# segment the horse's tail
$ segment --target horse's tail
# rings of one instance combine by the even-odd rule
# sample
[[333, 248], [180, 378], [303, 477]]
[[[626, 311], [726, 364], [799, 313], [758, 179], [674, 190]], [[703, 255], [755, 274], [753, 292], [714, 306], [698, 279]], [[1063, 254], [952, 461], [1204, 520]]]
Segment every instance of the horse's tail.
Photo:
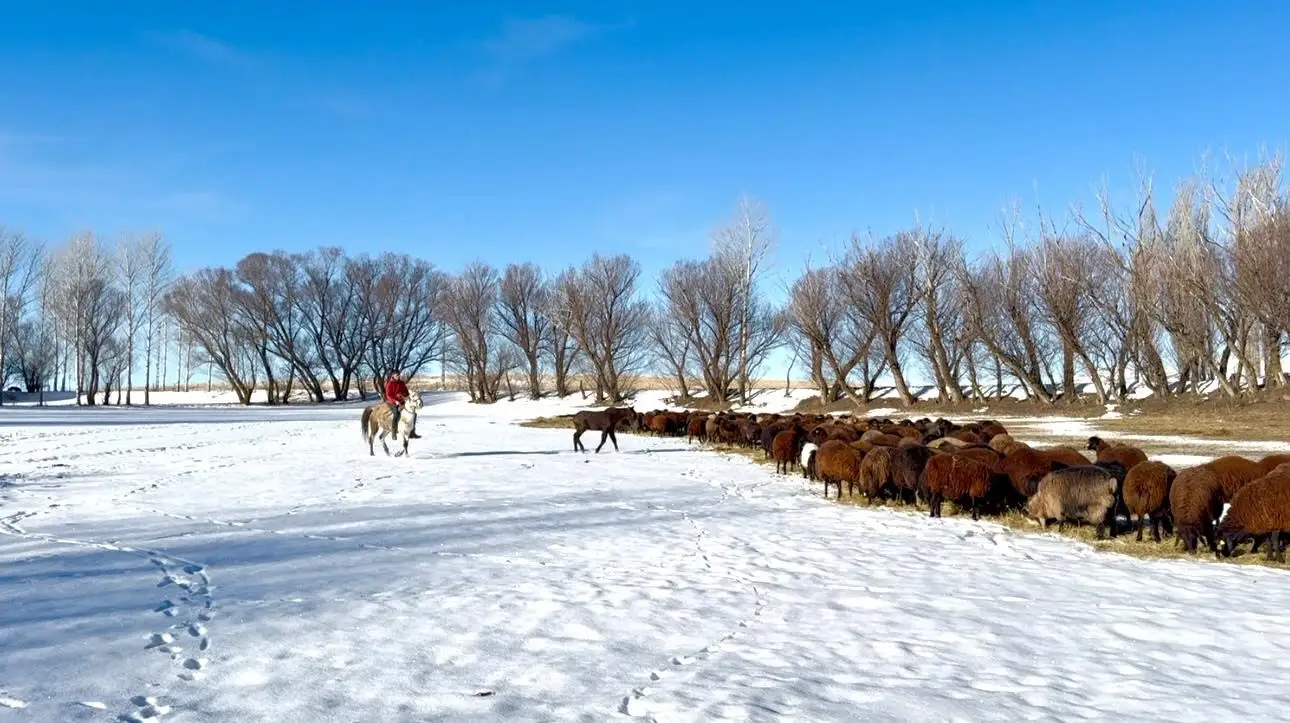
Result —
[[361, 434], [364, 442], [368, 441], [369, 435], [369, 425], [372, 412], [372, 408], [368, 407], [363, 410], [361, 418]]

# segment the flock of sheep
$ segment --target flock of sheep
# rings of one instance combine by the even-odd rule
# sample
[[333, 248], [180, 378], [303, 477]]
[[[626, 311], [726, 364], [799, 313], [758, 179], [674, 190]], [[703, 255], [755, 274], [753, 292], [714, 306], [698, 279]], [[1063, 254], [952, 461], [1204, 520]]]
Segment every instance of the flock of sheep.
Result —
[[1143, 450], [1090, 437], [1087, 448], [1097, 454], [1092, 462], [1079, 450], [1062, 446], [1039, 449], [1017, 441], [996, 421], [983, 421], [960, 425], [944, 419], [893, 420], [817, 415], [741, 414], [658, 410], [638, 415], [637, 424], [651, 433], [761, 449], [785, 475], [799, 467], [806, 478], [823, 481], [826, 496], [832, 486], [869, 499], [890, 499], [917, 506], [926, 502], [933, 517], [941, 517], [942, 502], [949, 500], [978, 516], [1017, 510], [1046, 527], [1053, 522], [1097, 525], [1098, 538], [1117, 535], [1121, 516], [1136, 527], [1139, 542], [1148, 520], [1154, 541], [1160, 542], [1162, 527], [1193, 554], [1202, 542], [1218, 556], [1232, 556], [1241, 543], [1252, 540], [1254, 553], [1266, 542], [1268, 559], [1284, 558], [1279, 533], [1290, 530], [1290, 454], [1274, 454], [1257, 461], [1230, 455], [1178, 472], [1160, 461], [1149, 461]]

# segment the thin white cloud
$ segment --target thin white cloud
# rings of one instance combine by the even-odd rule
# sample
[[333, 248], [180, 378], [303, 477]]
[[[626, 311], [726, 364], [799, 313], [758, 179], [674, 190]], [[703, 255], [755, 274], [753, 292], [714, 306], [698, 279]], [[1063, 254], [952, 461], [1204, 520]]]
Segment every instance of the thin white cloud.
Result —
[[221, 40], [189, 30], [175, 30], [170, 31], [146, 33], [145, 37], [153, 43], [199, 60], [228, 67], [249, 68], [255, 64], [253, 56], [231, 44]]
[[527, 61], [551, 55], [598, 32], [599, 26], [568, 16], [551, 15], [535, 18], [519, 18], [511, 17], [504, 20], [501, 30], [497, 35], [484, 41], [482, 47], [491, 55], [505, 62], [511, 63]]

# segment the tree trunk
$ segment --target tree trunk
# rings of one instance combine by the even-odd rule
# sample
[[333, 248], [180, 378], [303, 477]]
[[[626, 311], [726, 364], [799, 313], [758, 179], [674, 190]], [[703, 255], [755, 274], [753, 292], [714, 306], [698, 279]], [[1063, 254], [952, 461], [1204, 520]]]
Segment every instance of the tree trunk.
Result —
[[1062, 387], [1061, 396], [1068, 405], [1077, 402], [1077, 392], [1075, 378], [1075, 356], [1072, 344], [1063, 338], [1062, 343]]
[[1268, 388], [1279, 388], [1287, 385], [1281, 363], [1281, 347], [1282, 333], [1278, 330], [1271, 328], [1265, 328], [1265, 345], [1264, 352], [1266, 369], [1265, 374], [1265, 383]]

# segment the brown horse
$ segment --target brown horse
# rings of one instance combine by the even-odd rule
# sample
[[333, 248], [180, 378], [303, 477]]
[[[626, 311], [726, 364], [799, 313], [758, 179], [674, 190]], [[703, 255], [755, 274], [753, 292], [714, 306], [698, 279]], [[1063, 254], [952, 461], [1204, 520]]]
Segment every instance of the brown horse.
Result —
[[402, 442], [402, 449], [393, 456], [399, 457], [407, 454], [409, 437], [415, 425], [417, 414], [422, 407], [421, 395], [415, 392], [410, 394], [399, 416], [398, 430], [392, 428], [393, 411], [386, 402], [367, 407], [363, 411], [361, 421], [363, 438], [369, 445], [369, 452], [374, 457], [374, 441], [379, 437], [386, 454], [390, 456], [390, 451], [386, 443], [387, 436]]
[[620, 408], [611, 407], [601, 411], [579, 411], [573, 417], [575, 430], [573, 438], [575, 451], [587, 451], [580, 441], [581, 435], [586, 431], [602, 431], [602, 438], [595, 451], [599, 453], [607, 439], [612, 441], [615, 451], [619, 451], [614, 430], [626, 421], [629, 428], [640, 428], [640, 417], [632, 407]]

